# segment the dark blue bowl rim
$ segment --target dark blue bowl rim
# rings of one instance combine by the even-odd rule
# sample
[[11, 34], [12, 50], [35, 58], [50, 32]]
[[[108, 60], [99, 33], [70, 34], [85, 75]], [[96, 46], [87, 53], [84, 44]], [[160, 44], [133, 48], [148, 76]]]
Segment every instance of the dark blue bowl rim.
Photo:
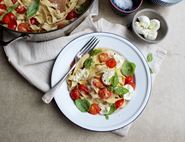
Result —
[[130, 13], [134, 12], [139, 9], [140, 5], [141, 6], [143, 2], [143, 0], [140, 0], [140, 2], [138, 6], [134, 9], [129, 11], [126, 11], [118, 7], [113, 1], [114, 0], [109, 0], [111, 4], [114, 8], [120, 12], [129, 14]]

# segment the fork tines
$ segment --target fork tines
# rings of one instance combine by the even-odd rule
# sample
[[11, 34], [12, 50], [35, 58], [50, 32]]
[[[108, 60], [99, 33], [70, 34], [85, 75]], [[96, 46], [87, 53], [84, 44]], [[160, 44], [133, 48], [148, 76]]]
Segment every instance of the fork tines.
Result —
[[98, 38], [94, 36], [82, 47], [82, 48], [79, 52], [78, 54], [80, 55], [84, 54], [88, 52], [94, 48], [95, 48], [95, 47], [99, 42]]

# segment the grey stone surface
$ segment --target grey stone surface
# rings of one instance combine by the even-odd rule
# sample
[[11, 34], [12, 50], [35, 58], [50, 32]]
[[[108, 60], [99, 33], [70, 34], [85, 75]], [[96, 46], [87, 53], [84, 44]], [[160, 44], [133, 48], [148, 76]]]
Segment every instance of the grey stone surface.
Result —
[[[152, 6], [154, 8], [161, 12], [162, 15], [165, 16], [169, 26], [169, 32], [166, 38], [162, 43], [163, 47], [168, 50], [168, 55], [161, 67], [161, 69], [155, 81], [152, 92], [151, 98], [143, 114], [136, 120], [131, 128], [128, 136], [124, 138], [118, 136], [111, 133], [101, 133], [86, 131], [76, 126], [66, 119], [53, 101], [50, 105], [43, 104], [41, 100], [42, 93], [32, 86], [23, 78], [16, 71], [8, 62], [2, 48], [0, 50], [0, 142], [77, 142], [116, 142], [120, 141], [131, 142], [149, 142], [175, 142], [173, 141], [181, 142], [185, 142], [185, 127], [184, 123], [185, 117], [185, 75], [184, 77], [185, 69], [185, 15], [184, 13], [185, 1], [184, 1], [174, 6], [165, 8], [164, 7]], [[100, 0], [100, 17], [103, 17], [111, 21], [126, 25], [129, 18], [131, 17], [121, 17], [116, 15], [109, 7], [107, 0]], [[145, 4], [144, 7], [151, 7], [150, 4]]]

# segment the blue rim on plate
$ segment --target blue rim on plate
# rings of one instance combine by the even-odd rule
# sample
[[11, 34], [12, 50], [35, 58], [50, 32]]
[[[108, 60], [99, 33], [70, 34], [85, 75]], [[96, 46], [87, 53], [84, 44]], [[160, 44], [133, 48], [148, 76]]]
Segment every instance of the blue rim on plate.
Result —
[[[133, 122], [143, 111], [146, 106], [148, 101], [150, 97], [151, 89], [152, 85], [150, 71], [147, 63], [144, 57], [140, 51], [131, 43], [127, 40], [117, 35], [109, 33], [89, 33], [91, 34], [86, 34], [74, 39], [63, 48], [59, 54], [54, 64], [51, 77], [51, 86], [53, 86], [61, 79], [57, 76], [59, 75], [61, 78], [60, 69], [61, 71], [61, 66], [65, 66], [61, 59], [72, 58], [75, 54], [70, 57], [71, 56], [65, 56], [62, 54], [66, 52], [69, 53], [72, 51], [66, 48], [71, 48], [70, 45], [72, 45], [79, 40], [80, 40], [80, 44], [84, 38], [90, 38], [93, 36], [101, 37], [103, 39], [106, 37], [114, 38], [124, 43], [131, 47], [127, 47], [123, 50], [126, 50], [126, 48], [130, 48], [129, 50], [136, 54], [138, 59], [142, 61], [136, 61], [141, 65], [143, 65], [143, 69], [139, 70], [139, 71], [143, 71], [146, 73], [140, 73], [143, 75], [145, 74], [146, 84], [144, 91], [145, 89], [146, 94], [139, 94], [141, 95], [139, 99], [135, 99], [131, 104], [131, 102], [127, 105], [131, 105], [127, 108], [132, 107], [133, 107], [132, 103], [139, 100], [139, 106], [134, 106], [134, 111], [138, 111], [136, 113], [134, 112], [129, 114], [131, 117], [127, 120], [126, 118], [124, 123], [122, 122], [123, 117], [119, 117], [121, 123], [115, 124], [115, 126], [110, 125], [111, 127], [112, 128], [107, 127], [97, 127], [97, 128], [93, 126], [83, 124], [84, 122], [81, 123], [79, 119], [77, 120], [73, 116], [73, 111], [76, 113], [76, 110], [65, 108], [66, 107], [65, 103], [70, 103], [67, 101], [71, 101], [74, 109], [77, 109], [72, 100], [71, 99], [71, 98], [68, 100], [64, 99], [67, 97], [69, 98], [69, 93], [64, 95], [62, 93], [55, 96], [55, 101], [58, 106], [63, 114], [72, 122], [82, 128], [93, 131], [101, 131], [103, 132], [116, 130], [124, 127]], [[91, 120], [91, 115], [89, 121], [94, 120], [95, 118], [96, 122], [98, 117], [99, 121], [105, 122], [105, 125], [110, 122], [105, 119], [106, 118], [103, 119], [97, 116], [96, 118], [93, 117]], [[80, 112], [77, 115], [79, 118], [79, 114], [82, 119], [86, 119], [86, 116], [91, 114], [85, 114]], [[116, 119], [120, 114], [125, 117], [121, 111], [116, 114], [115, 113]], [[114, 118], [115, 117], [111, 116], [112, 118], [111, 122]], [[124, 112], [126, 113], [127, 111], [125, 108]], [[142, 85], [141, 83], [140, 85], [139, 89]], [[66, 87], [66, 84], [62, 86]], [[64, 97], [62, 101], [61, 97]], [[102, 125], [104, 125], [100, 122], [98, 122]], [[76, 50], [75, 53], [78, 49], [74, 49]], [[68, 64], [68, 65], [71, 63], [65, 63]], [[124, 49], [120, 49], [118, 50], [122, 50]], [[62, 90], [60, 91], [64, 91], [66, 90]], [[139, 72], [136, 74], [138, 75]], [[136, 89], [137, 91], [137, 86]]]

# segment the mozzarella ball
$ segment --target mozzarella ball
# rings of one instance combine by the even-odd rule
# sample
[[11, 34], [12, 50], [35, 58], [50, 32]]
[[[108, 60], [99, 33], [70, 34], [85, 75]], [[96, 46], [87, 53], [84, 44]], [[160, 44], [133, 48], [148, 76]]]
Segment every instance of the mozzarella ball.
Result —
[[138, 19], [142, 27], [147, 28], [149, 27], [150, 23], [150, 19], [146, 16], [139, 16]]
[[159, 30], [160, 26], [160, 21], [156, 19], [152, 19], [150, 22], [149, 29], [153, 30], [151, 31], [155, 31]]

